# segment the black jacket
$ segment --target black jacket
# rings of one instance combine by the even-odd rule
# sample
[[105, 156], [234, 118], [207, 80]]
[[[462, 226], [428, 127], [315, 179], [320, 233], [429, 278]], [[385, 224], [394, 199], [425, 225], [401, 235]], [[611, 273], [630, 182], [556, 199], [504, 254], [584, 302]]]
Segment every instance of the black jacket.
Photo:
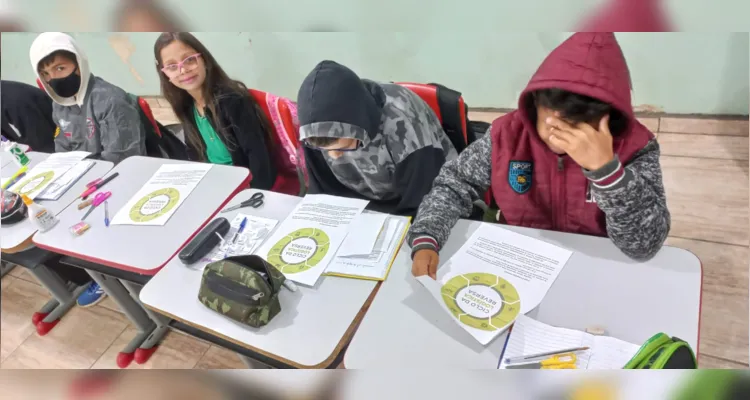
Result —
[[[230, 153], [234, 166], [249, 168], [251, 175], [251, 186], [258, 189], [269, 190], [274, 185], [277, 175], [277, 169], [270, 150], [268, 135], [264, 130], [260, 119], [263, 111], [253, 106], [248, 97], [239, 94], [228, 90], [219, 90], [215, 96], [221, 125], [234, 143], [230, 145], [219, 131], [217, 120], [208, 107], [204, 107], [204, 113]], [[194, 130], [198, 132], [193, 113], [191, 109], [188, 114]], [[196, 159], [196, 149], [190, 148], [191, 159]]]
[[[49, 153], [55, 153], [54, 140], [56, 125], [52, 117], [52, 100], [45, 92], [34, 86], [19, 82], [2, 80], [0, 84], [0, 102], [2, 110], [1, 123], [2, 135], [9, 139], [30, 146], [31, 150]], [[11, 126], [11, 124], [21, 133], [20, 137]]]

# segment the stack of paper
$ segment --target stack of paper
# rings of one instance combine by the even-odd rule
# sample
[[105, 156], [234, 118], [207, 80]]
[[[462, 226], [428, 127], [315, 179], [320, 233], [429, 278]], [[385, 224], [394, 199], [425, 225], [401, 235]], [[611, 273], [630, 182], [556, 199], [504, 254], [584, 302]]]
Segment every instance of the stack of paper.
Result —
[[[53, 154], [30, 170], [22, 181], [12, 186], [10, 191], [20, 194], [24, 194], [34, 199], [40, 196], [47, 188], [64, 175], [73, 167], [86, 157], [91, 153], [80, 151], [74, 151], [75, 152], [57, 153]], [[61, 187], [54, 187], [54, 193], [59, 197], [69, 186], [64, 185]], [[67, 181], [67, 178], [62, 178]]]
[[40, 194], [35, 198], [38, 200], [57, 200], [65, 193], [85, 174], [94, 166], [95, 162], [91, 160], [87, 161], [80, 161], [52, 183]]
[[255, 253], [266, 260], [284, 274], [287, 279], [305, 285], [314, 286], [323, 272], [324, 272], [349, 233], [350, 225], [359, 217], [369, 201], [326, 195], [307, 195], [281, 224], [271, 236]]
[[[361, 215], [379, 216], [367, 230], [378, 232], [375, 242], [369, 254], [346, 255], [351, 252], [340, 250], [336, 257], [329, 265], [326, 271], [326, 275], [330, 275], [382, 281], [386, 279], [396, 255], [403, 241], [410, 224], [409, 218], [382, 214], [373, 214], [367, 213]], [[351, 230], [349, 236], [360, 236], [360, 231]], [[384, 221], [381, 229], [376, 228], [379, 221]]]
[[499, 369], [507, 369], [507, 359], [577, 347], [590, 347], [587, 351], [576, 352], [576, 368], [581, 369], [622, 369], [639, 350], [639, 346], [609, 336], [598, 336], [576, 330], [553, 327], [523, 315], [519, 315], [506, 340], [505, 348], [500, 360]]

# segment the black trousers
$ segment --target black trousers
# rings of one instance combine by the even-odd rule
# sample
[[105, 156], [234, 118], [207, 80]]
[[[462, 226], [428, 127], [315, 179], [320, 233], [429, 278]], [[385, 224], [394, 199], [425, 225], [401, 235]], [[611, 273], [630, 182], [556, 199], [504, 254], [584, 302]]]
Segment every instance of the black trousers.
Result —
[[55, 272], [66, 282], [71, 282], [79, 286], [88, 285], [92, 280], [91, 276], [83, 269], [60, 263], [58, 258], [54, 258], [44, 263], [51, 270]]

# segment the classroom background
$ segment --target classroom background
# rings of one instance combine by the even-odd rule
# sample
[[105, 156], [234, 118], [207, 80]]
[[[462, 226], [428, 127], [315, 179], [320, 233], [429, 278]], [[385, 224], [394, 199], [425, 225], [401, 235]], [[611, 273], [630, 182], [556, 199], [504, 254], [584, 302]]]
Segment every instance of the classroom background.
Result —
[[[678, 33], [646, 34], [634, 33], [617, 35], [629, 64], [634, 88], [633, 100], [642, 122], [657, 135], [662, 149], [661, 165], [673, 224], [667, 244], [691, 250], [702, 260], [704, 274], [702, 300], [700, 361], [702, 367], [748, 368], [748, 360], [748, 150], [748, 78], [750, 45], [747, 33]], [[270, 33], [227, 32], [221, 33], [196, 33], [230, 75], [251, 87], [294, 99], [301, 80], [318, 61], [327, 58], [341, 62], [367, 78], [386, 81], [438, 82], [462, 92], [471, 108], [470, 119], [490, 121], [516, 105], [518, 95], [544, 56], [570, 34], [560, 33], [471, 34], [463, 33]], [[67, 368], [111, 367], [118, 348], [134, 333], [110, 299], [91, 309], [74, 309], [65, 319], [76, 319], [75, 325], [97, 325], [96, 331], [72, 341], [65, 338], [66, 330], [58, 329], [42, 339], [35, 335], [27, 314], [49, 299], [46, 291], [19, 267], [2, 280], [2, 367], [29, 366]], [[166, 125], [177, 122], [167, 103], [160, 97], [153, 56], [154, 33], [78, 33], [74, 35], [88, 55], [92, 72], [128, 91], [147, 98], [157, 119]], [[216, 368], [245, 367], [232, 353], [191, 337], [174, 332], [166, 339], [150, 366], [161, 368]], [[28, 60], [28, 49], [36, 33], [2, 34], [1, 78], [34, 84], [35, 77]]]

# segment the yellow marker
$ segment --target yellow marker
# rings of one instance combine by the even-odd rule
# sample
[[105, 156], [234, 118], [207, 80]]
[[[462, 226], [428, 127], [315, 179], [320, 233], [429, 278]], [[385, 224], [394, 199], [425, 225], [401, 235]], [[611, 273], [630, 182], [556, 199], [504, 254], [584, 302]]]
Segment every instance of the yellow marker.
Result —
[[23, 166], [13, 175], [6, 182], [2, 187], [3, 190], [7, 188], [10, 184], [15, 182], [18, 177], [23, 174], [28, 170], [28, 166]]
[[56, 129], [54, 133], [54, 138], [55, 138], [59, 135], [60, 131], [60, 128], [58, 127], [56, 127]]
[[573, 353], [566, 353], [564, 354], [555, 355], [547, 359], [540, 361], [528, 363], [512, 364], [506, 366], [507, 369], [576, 369], [577, 356]]

